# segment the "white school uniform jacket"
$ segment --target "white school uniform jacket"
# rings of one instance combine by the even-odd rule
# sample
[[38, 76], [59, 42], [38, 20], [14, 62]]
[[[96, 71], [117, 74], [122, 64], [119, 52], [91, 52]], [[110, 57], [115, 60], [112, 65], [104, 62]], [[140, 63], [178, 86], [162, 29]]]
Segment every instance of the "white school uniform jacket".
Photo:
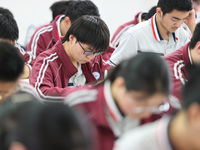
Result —
[[189, 34], [181, 27], [176, 30], [176, 32], [172, 33], [169, 34], [169, 41], [163, 40], [162, 36], [161, 36], [157, 27], [156, 20], [156, 13], [152, 18], [144, 22], [142, 22], [133, 27], [126, 31], [126, 33], [123, 37], [119, 43], [119, 45], [115, 50], [111, 56], [110, 61], [112, 63], [115, 65], [118, 64], [124, 59], [130, 58], [132, 56], [142, 52], [152, 52], [157, 53], [163, 56], [164, 55], [172, 52], [176, 50], [187, 43], [190, 39]]
[[155, 122], [143, 125], [127, 132], [120, 138], [115, 142], [115, 145], [113, 150], [173, 150], [171, 145], [170, 144], [168, 136], [168, 128], [171, 117], [169, 116], [164, 116], [163, 118]]

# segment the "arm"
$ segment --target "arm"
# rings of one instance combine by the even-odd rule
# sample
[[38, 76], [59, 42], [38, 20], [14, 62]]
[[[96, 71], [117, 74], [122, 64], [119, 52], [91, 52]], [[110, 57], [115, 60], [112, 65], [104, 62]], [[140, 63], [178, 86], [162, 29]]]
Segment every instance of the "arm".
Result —
[[138, 46], [138, 41], [136, 37], [134, 37], [136, 36], [129, 33], [126, 33], [126, 34], [120, 42], [119, 45], [114, 51], [111, 56], [110, 61], [112, 63], [115, 65], [119, 64], [122, 60], [129, 58], [132, 56], [137, 54]]
[[64, 99], [64, 95], [65, 97], [69, 91], [73, 89], [74, 88], [66, 87], [62, 88], [62, 86], [61, 79], [57, 79], [60, 78], [58, 74], [56, 81], [54, 80], [55, 76], [59, 71], [52, 68], [56, 67], [55, 66], [55, 64], [52, 64], [53, 62], [56, 58], [56, 56], [53, 57], [49, 59], [48, 57], [38, 57], [32, 68], [32, 71], [30, 77], [30, 84], [32, 84], [36, 89], [36, 90], [42, 99], [51, 100], [60, 100]]
[[188, 18], [185, 20], [185, 23], [189, 28], [192, 34], [193, 34], [193, 33], [195, 29], [196, 24], [195, 13], [194, 9], [190, 11], [189, 14]]

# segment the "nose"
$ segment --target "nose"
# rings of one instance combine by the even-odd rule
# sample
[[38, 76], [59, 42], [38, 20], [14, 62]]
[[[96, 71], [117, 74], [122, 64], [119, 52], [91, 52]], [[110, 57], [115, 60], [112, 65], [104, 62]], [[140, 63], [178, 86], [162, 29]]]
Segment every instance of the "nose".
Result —
[[181, 27], [181, 26], [184, 22], [184, 20], [181, 20], [179, 21], [174, 24], [177, 28]]

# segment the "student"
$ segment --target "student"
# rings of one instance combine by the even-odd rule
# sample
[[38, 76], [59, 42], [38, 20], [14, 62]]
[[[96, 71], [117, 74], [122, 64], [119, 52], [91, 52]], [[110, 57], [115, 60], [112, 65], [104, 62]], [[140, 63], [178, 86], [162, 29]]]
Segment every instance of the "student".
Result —
[[178, 111], [175, 115], [169, 116], [165, 116], [160, 120], [154, 123], [148, 124], [137, 128], [124, 134], [121, 138], [117, 140], [114, 150], [170, 150], [174, 149], [175, 150], [200, 150], [199, 138], [200, 140], [200, 132], [199, 128], [200, 124], [199, 119], [200, 121], [200, 91], [199, 93], [200, 85], [200, 70], [198, 69], [191, 77], [185, 85], [183, 89], [183, 98], [182, 109]]
[[20, 77], [24, 79], [25, 79], [29, 77], [29, 75], [31, 67], [30, 62], [31, 64], [31, 57], [32, 55], [24, 50], [17, 42], [17, 40], [19, 36], [19, 32], [17, 24], [14, 18], [13, 17], [12, 13], [7, 9], [1, 8], [0, 11], [0, 41], [6, 41], [14, 45], [18, 50], [18, 51], [23, 58], [23, 59], [25, 63], [24, 70], [24, 74]]
[[193, 34], [191, 41], [184, 46], [174, 52], [169, 54], [164, 57], [167, 61], [172, 74], [171, 74], [173, 82], [173, 84], [172, 95], [177, 98], [181, 103], [182, 98], [181, 91], [182, 86], [187, 82], [188, 78], [188, 74], [190, 67], [191, 69], [192, 64], [200, 64], [200, 55], [199, 50], [200, 52], [200, 23], [198, 23]]
[[7, 97], [18, 90], [21, 90], [32, 94], [37, 97], [37, 95], [33, 87], [30, 85], [22, 81], [20, 81], [20, 78], [23, 73], [23, 70], [24, 62], [22, 58], [15, 47], [7, 42], [0, 41], [0, 101], [3, 101]]
[[88, 86], [78, 87], [67, 96], [65, 100], [65, 103], [71, 106], [78, 107], [83, 107], [90, 117], [96, 128], [98, 137], [97, 138], [100, 144], [98, 150], [110, 150], [113, 148], [113, 144], [116, 138], [119, 138], [124, 132], [141, 124], [141, 119], [147, 118], [152, 114], [156, 113], [160, 113], [168, 108], [169, 104], [165, 103], [164, 107], [160, 106], [164, 101], [166, 97], [170, 91], [170, 78], [167, 66], [163, 59], [159, 56], [149, 53], [143, 53], [135, 56], [121, 63], [111, 71], [109, 76], [103, 83], [96, 86]]
[[65, 15], [60, 15], [56, 17], [52, 23], [45, 25], [37, 29], [33, 35], [32, 36], [29, 44], [27, 50], [32, 52], [33, 58], [34, 59], [42, 52], [46, 50], [51, 48], [58, 40], [61, 36], [65, 36], [65, 35], [67, 31], [70, 27], [73, 22], [79, 17], [83, 15], [92, 15], [100, 17], [99, 12], [99, 11], [96, 5], [91, 1], [72, 1], [67, 8], [65, 12]]
[[36, 89], [42, 98], [50, 100], [60, 100], [64, 98], [73, 86], [74, 87], [98, 81], [104, 77], [104, 72], [101, 72], [103, 68], [99, 68], [99, 72], [93, 75], [91, 71], [92, 65], [89, 61], [97, 55], [99, 55], [107, 49], [109, 45], [109, 40], [110, 36], [108, 27], [103, 20], [96, 16], [92, 16], [84, 15], [73, 22], [67, 33], [64, 38], [60, 38], [56, 44], [50, 49], [41, 53], [36, 60], [33, 66], [30, 78], [30, 82]]
[[195, 14], [192, 8], [192, 4], [191, 0], [159, 0], [157, 6], [156, 10], [156, 14], [149, 20], [141, 23], [129, 29], [124, 37], [120, 42], [118, 48], [117, 47], [111, 56], [110, 61], [113, 65], [117, 64], [122, 60], [137, 54], [137, 53], [150, 51], [151, 52], [157, 53], [161, 55], [164, 55], [174, 51], [184, 45], [189, 41], [189, 36], [181, 26], [184, 21], [189, 27], [192, 33], [196, 25], [195, 20]]
[[78, 111], [71, 108], [61, 103], [53, 103], [43, 104], [39, 103], [37, 99], [26, 93], [17, 92], [6, 100], [6, 102], [1, 105], [0, 110], [0, 149], [3, 150], [92, 150], [92, 141], [93, 143], [92, 134], [92, 127], [88, 120], [86, 116], [81, 115]]

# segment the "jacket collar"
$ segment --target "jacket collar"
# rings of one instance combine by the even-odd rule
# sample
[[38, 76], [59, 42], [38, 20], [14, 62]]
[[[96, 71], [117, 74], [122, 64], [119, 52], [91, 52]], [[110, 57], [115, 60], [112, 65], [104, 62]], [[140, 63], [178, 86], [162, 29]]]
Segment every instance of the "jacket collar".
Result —
[[[157, 14], [153, 15], [151, 18], [151, 22], [153, 34], [156, 41], [159, 41], [164, 40], [162, 36], [161, 35], [156, 22], [156, 16]], [[175, 34], [175, 32], [172, 33], [172, 35], [175, 43], [177, 41], [178, 39]]]

